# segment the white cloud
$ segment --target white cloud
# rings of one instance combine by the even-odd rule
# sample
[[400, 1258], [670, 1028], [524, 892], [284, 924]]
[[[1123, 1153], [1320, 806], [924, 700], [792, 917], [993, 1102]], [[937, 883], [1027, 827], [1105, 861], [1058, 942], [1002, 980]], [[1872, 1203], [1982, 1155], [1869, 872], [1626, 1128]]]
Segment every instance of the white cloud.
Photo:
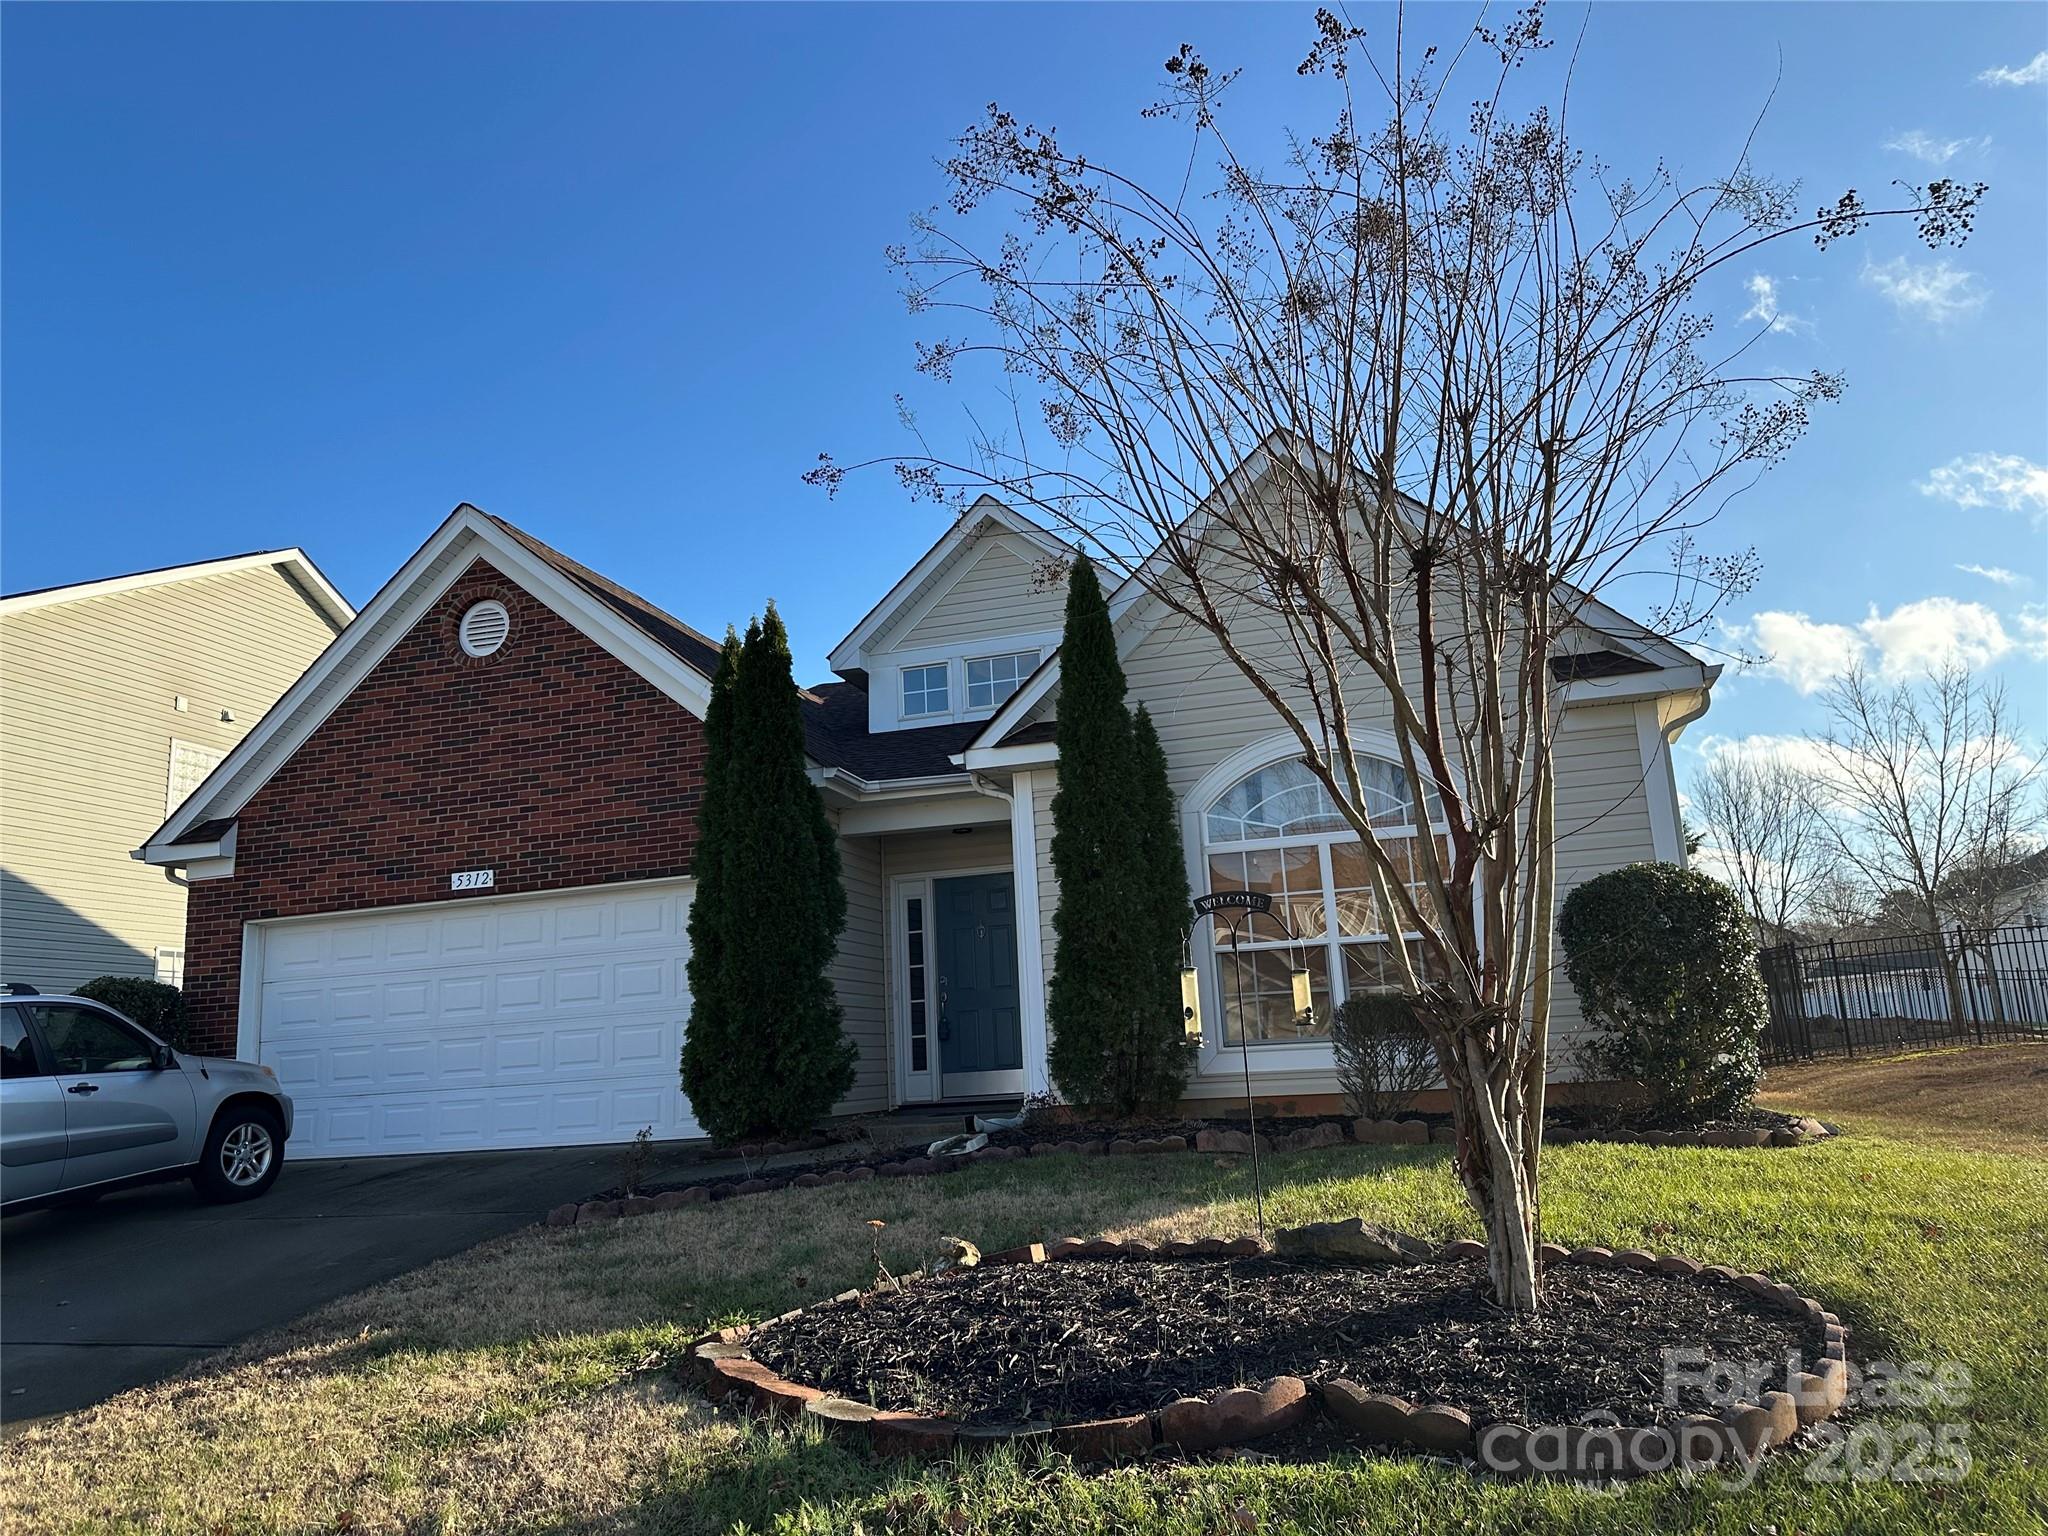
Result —
[[1861, 274], [1863, 281], [1893, 303], [1903, 313], [1915, 313], [1939, 325], [1981, 309], [1988, 295], [1978, 284], [1975, 273], [1955, 267], [1945, 258], [1917, 264], [1902, 255], [1884, 263], [1866, 263]]
[[1915, 129], [1897, 135], [1885, 142], [1883, 148], [1904, 153], [1929, 165], [1942, 166], [1960, 153], [1977, 151], [1989, 146], [1990, 139], [1969, 137], [1950, 139], [1939, 139], [1921, 130]]
[[1780, 307], [1776, 279], [1764, 273], [1754, 273], [1746, 280], [1745, 287], [1751, 298], [1750, 306], [1740, 318], [1744, 321], [1756, 320], [1767, 324], [1771, 331], [1782, 334], [1808, 332], [1814, 328], [1811, 320], [1783, 311]]
[[1810, 736], [1759, 734], [1736, 737], [1709, 733], [1698, 741], [1697, 750], [1704, 765], [1725, 757], [1762, 762], [1776, 761], [1803, 772], [1814, 772], [1826, 765], [1827, 755], [1820, 743]]
[[2029, 604], [2014, 617], [2020, 632], [2020, 644], [2025, 653], [2034, 659], [2048, 660], [2048, 607], [2040, 604]]
[[[1872, 667], [1882, 679], [1895, 682], [1919, 677], [1952, 662], [1979, 669], [2008, 655], [2016, 644], [1996, 612], [1983, 604], [1938, 595], [1905, 603], [1882, 615], [1873, 605], [1867, 617], [1853, 626], [1815, 621], [1804, 612], [1760, 611], [1748, 624], [1729, 626], [1734, 639], [1766, 655], [1761, 670], [1784, 681], [1803, 694], [1814, 694], [1858, 664]], [[2030, 633], [2028, 620], [2021, 616], [2022, 633]]]
[[1979, 83], [1997, 86], [2024, 86], [2048, 81], [2048, 50], [2044, 50], [2020, 67], [1996, 66], [1982, 71], [1976, 78]]
[[1978, 453], [1960, 456], [1930, 471], [1928, 479], [1918, 484], [1922, 493], [1952, 502], [1963, 508], [1996, 507], [2007, 511], [2028, 512], [2037, 523], [2048, 519], [2048, 468], [2015, 454]]
[[1999, 659], [2014, 647], [1997, 613], [1981, 604], [1936, 596], [1900, 605], [1890, 615], [1879, 616], [1875, 609], [1858, 627], [1875, 652], [1878, 671], [1889, 681], [1898, 681], [1922, 676], [1954, 661], [1976, 670]]
[[1959, 563], [1954, 566], [1957, 571], [1978, 576], [1999, 586], [2014, 587], [2029, 584], [2031, 578], [2007, 568], [1970, 563]]
[[1864, 656], [1866, 645], [1854, 629], [1844, 625], [1815, 622], [1805, 613], [1777, 611], [1758, 612], [1747, 626], [1730, 626], [1738, 641], [1767, 655], [1763, 670], [1786, 681], [1803, 694], [1814, 694]]

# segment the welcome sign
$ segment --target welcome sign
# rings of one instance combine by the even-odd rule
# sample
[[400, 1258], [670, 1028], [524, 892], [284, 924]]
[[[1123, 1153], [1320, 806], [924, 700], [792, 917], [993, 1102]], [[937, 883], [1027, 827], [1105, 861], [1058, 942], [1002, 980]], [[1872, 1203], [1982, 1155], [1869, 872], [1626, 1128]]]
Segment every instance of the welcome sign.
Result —
[[1197, 916], [1206, 916], [1220, 910], [1245, 910], [1262, 914], [1270, 913], [1273, 899], [1267, 892], [1239, 890], [1208, 893], [1194, 898], [1192, 904]]

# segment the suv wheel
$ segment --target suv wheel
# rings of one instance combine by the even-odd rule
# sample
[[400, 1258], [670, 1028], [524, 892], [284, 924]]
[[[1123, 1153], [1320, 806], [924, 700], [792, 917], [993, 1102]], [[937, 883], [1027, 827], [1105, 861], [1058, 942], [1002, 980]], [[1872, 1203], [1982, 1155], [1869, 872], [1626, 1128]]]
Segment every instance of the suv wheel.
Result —
[[266, 1192], [281, 1171], [283, 1143], [282, 1125], [273, 1113], [256, 1105], [234, 1105], [219, 1114], [209, 1132], [193, 1182], [200, 1195], [208, 1201], [223, 1203], [254, 1198]]

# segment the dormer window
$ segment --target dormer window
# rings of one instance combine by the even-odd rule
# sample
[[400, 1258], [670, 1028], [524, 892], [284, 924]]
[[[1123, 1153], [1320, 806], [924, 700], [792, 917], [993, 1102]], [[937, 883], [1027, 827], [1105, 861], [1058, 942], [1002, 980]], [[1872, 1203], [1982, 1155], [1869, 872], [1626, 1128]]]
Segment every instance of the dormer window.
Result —
[[971, 710], [995, 709], [1011, 697], [1039, 664], [1041, 657], [1037, 650], [1027, 650], [991, 656], [968, 658], [966, 664], [967, 707]]
[[949, 664], [941, 663], [907, 667], [902, 670], [902, 717], [907, 718], [950, 713]]

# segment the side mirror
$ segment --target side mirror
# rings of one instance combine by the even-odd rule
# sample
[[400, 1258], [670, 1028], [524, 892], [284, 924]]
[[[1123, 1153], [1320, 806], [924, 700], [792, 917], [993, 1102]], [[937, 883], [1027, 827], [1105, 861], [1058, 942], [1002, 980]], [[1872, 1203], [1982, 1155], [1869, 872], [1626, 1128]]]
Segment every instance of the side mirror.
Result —
[[153, 1064], [155, 1071], [166, 1071], [175, 1069], [178, 1064], [174, 1053], [169, 1046], [159, 1046], [155, 1053]]

